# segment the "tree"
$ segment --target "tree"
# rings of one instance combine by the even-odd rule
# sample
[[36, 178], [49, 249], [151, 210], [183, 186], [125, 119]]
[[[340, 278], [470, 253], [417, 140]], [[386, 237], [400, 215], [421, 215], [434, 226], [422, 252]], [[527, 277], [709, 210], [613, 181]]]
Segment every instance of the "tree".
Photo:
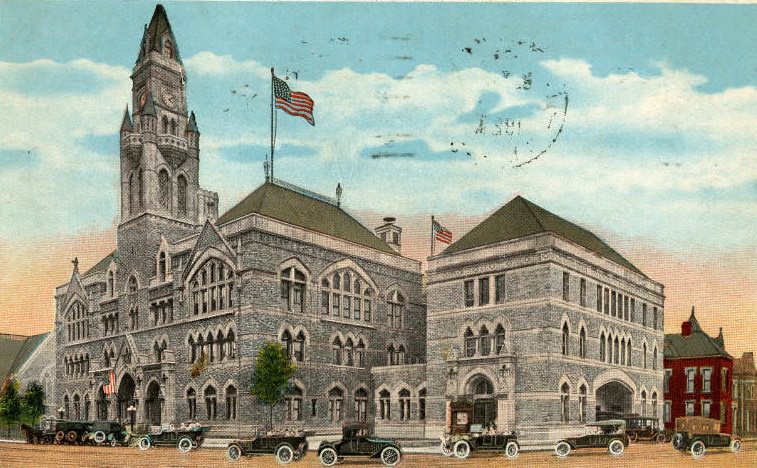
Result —
[[11, 426], [18, 424], [21, 414], [21, 400], [19, 394], [19, 382], [13, 378], [10, 378], [6, 380], [0, 393], [0, 421], [7, 426], [8, 432], [8, 437], [10, 437], [10, 430]]
[[45, 412], [45, 393], [41, 383], [34, 381], [29, 384], [21, 399], [21, 413], [20, 420], [21, 422], [30, 426], [36, 425], [39, 420]]
[[292, 362], [280, 344], [276, 343], [267, 343], [260, 351], [257, 356], [253, 375], [251, 393], [265, 404], [269, 405], [269, 428], [272, 428], [273, 409], [286, 395], [290, 387], [290, 380], [298, 368]]

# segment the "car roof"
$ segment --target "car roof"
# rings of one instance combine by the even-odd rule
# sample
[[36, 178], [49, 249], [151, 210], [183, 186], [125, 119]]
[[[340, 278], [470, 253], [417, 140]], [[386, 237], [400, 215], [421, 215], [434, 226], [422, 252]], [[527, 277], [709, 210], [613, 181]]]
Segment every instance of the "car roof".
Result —
[[604, 420], [602, 421], [598, 421], [587, 424], [587, 426], [614, 426], [625, 425], [625, 421], [623, 420]]

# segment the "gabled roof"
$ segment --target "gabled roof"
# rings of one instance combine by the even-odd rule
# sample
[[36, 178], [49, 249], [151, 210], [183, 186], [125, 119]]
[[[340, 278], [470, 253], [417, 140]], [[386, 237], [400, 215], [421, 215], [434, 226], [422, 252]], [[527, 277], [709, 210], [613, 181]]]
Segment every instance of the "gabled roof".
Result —
[[145, 27], [140, 50], [137, 60], [137, 62], [142, 61], [146, 49], [152, 51], [162, 51], [162, 37], [167, 32], [169, 33], [174, 52], [174, 56], [177, 62], [182, 63], [179, 52], [177, 43], [173, 33], [164, 6], [159, 3], [156, 7], [149, 25]]
[[88, 270], [81, 276], [85, 277], [94, 273], [102, 272], [106, 272], [111, 262], [114, 258], [116, 254], [115, 250], [109, 254], [102, 259], [96, 264]]
[[217, 219], [218, 226], [253, 213], [368, 247], [387, 253], [396, 254], [393, 249], [345, 211], [335, 204], [300, 191], [271, 182], [266, 182]]
[[213, 247], [217, 248], [231, 258], [236, 258], [236, 253], [234, 250], [223, 237], [218, 230], [215, 225], [207, 219], [201, 231], [189, 256], [184, 271], [184, 275], [187, 275], [190, 271], [197, 258], [201, 256], [204, 251], [209, 247]]
[[49, 334], [50, 332], [31, 336], [27, 336], [7, 334], [0, 334], [0, 383], [4, 382], [7, 377], [18, 370], [27, 360], [35, 350]]
[[458, 240], [444, 250], [440, 255], [446, 255], [493, 244], [548, 232], [558, 235], [626, 268], [645, 276], [640, 270], [593, 233], [546, 210], [520, 196], [517, 196], [495, 212]]
[[664, 358], [669, 359], [699, 357], [707, 357], [720, 356], [732, 358], [725, 349], [722, 337], [722, 329], [718, 338], [712, 338], [702, 330], [694, 314], [694, 308], [688, 321], [691, 323], [691, 334], [687, 336], [680, 334], [666, 334], [664, 342]]

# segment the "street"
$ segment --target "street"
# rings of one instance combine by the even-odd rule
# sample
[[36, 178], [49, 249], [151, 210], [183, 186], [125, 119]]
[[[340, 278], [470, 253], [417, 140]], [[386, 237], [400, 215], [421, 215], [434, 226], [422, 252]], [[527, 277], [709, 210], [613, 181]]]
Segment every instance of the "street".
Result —
[[[594, 467], [603, 468], [653, 466], [669, 468], [695, 466], [699, 468], [713, 467], [750, 468], [757, 466], [757, 448], [754, 441], [746, 442], [742, 453], [734, 454], [727, 450], [714, 449], [707, 452], [703, 459], [695, 461], [690, 455], [677, 452], [667, 445], [632, 444], [621, 457], [612, 457], [604, 450], [587, 450], [575, 451], [566, 459], [559, 459], [551, 452], [522, 452], [515, 461], [509, 461], [503, 456], [483, 456], [475, 455], [466, 461], [462, 461], [433, 454], [406, 454], [400, 466], [429, 468], [438, 466], [463, 467], [537, 467], [583, 468]], [[172, 448], [154, 448], [144, 452], [132, 447], [120, 447], [116, 448], [84, 446], [33, 445], [13, 443], [0, 443], [0, 460], [3, 468], [20, 466], [29, 467], [60, 467], [65, 466], [88, 467], [109, 467], [122, 466], [151, 468], [166, 467], [202, 466], [227, 467], [279, 467], [273, 456], [247, 458], [233, 464], [226, 460], [224, 450], [203, 448], [185, 455]], [[381, 466], [377, 460], [355, 458], [336, 465], [344, 467], [354, 467]], [[312, 451], [304, 460], [291, 466], [316, 467], [320, 465]]]

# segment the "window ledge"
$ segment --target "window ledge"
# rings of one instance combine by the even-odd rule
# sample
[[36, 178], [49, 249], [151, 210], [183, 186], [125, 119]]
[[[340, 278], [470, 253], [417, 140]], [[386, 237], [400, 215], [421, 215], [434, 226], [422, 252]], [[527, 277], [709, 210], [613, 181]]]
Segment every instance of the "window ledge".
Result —
[[344, 324], [357, 326], [370, 329], [374, 329], [377, 327], [371, 322], [366, 322], [362, 320], [357, 321], [353, 319], [349, 319], [335, 318], [329, 315], [321, 315], [320, 317], [322, 321], [334, 323]]

